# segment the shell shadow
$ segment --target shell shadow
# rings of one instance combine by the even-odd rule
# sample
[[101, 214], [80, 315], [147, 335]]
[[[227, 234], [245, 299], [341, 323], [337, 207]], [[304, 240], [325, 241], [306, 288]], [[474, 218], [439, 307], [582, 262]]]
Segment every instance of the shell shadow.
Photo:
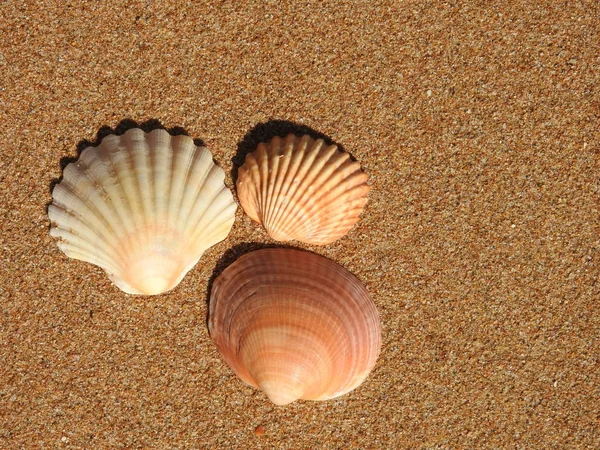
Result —
[[[152, 119], [139, 123], [130, 118], [122, 119], [114, 128], [107, 125], [102, 126], [97, 132], [95, 139], [91, 140], [83, 139], [77, 145], [77, 154], [74, 156], [67, 156], [60, 159], [60, 163], [61, 172], [59, 177], [51, 180], [48, 186], [50, 195], [52, 195], [53, 188], [63, 180], [63, 173], [67, 165], [77, 161], [84, 150], [89, 147], [95, 147], [99, 145], [105, 137], [112, 134], [121, 135], [130, 129], [135, 128], [139, 128], [147, 133], [156, 129], [163, 129], [173, 136], [182, 135], [190, 136], [186, 129], [179, 127], [166, 128], [158, 119]], [[194, 139], [195, 146], [205, 146], [203, 139]], [[53, 202], [51, 198], [45, 206], [45, 211], [47, 215], [49, 205]]]
[[270, 120], [266, 122], [257, 124], [238, 142], [237, 151], [235, 155], [231, 160], [232, 164], [231, 177], [235, 186], [239, 167], [244, 164], [246, 155], [254, 151], [260, 142], [269, 142], [273, 137], [278, 136], [283, 138], [290, 134], [294, 134], [298, 136], [308, 135], [315, 139], [323, 139], [327, 145], [336, 145], [340, 151], [349, 153], [352, 159], [356, 160], [351, 153], [346, 151], [342, 145], [334, 141], [331, 137], [308, 126], [285, 120]]
[[211, 293], [214, 282], [222, 273], [229, 266], [242, 256], [257, 250], [269, 248], [283, 248], [292, 249], [314, 253], [306, 249], [299, 246], [290, 245], [279, 243], [245, 242], [236, 245], [227, 250], [219, 259], [207, 284], [205, 300], [206, 302], [206, 326], [208, 327]]

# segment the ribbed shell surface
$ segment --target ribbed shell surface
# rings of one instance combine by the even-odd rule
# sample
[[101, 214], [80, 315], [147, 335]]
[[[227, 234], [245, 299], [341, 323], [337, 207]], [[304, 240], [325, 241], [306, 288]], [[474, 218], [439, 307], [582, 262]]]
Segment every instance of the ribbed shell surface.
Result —
[[273, 402], [282, 406], [297, 399], [324, 400], [342, 395], [357, 387], [367, 376], [374, 366], [381, 348], [381, 334], [378, 312], [365, 287], [354, 275], [331, 260], [309, 252], [289, 249], [263, 249], [244, 255], [231, 265], [216, 279], [212, 289], [209, 308], [209, 332], [219, 351], [230, 368], [245, 382], [264, 391]]
[[261, 143], [253, 153], [248, 154], [238, 173], [237, 190], [239, 200], [245, 212], [254, 220], [262, 225], [273, 239], [281, 241], [296, 240], [310, 244], [325, 245], [342, 237], [355, 225], [366, 203], [368, 191], [367, 176], [360, 168], [359, 163], [351, 160], [348, 153], [339, 151], [335, 145], [327, 146], [322, 139], [315, 140], [308, 136], [299, 137], [291, 134], [284, 139], [275, 136], [269, 143]]
[[232, 227], [236, 206], [231, 193], [224, 184], [224, 171], [213, 163], [211, 153], [205, 148], [195, 146], [189, 136], [172, 136], [164, 130], [157, 129], [145, 134], [141, 129], [131, 129], [121, 136], [111, 135], [104, 138], [98, 147], [89, 147], [82, 152], [78, 160], [65, 168], [62, 181], [52, 190], [53, 201], [48, 210], [51, 226], [50, 235], [59, 238], [58, 246], [67, 256], [89, 262], [103, 268], [115, 284], [125, 292], [137, 294], [157, 294], [172, 289], [198, 261], [206, 249], [225, 238]]

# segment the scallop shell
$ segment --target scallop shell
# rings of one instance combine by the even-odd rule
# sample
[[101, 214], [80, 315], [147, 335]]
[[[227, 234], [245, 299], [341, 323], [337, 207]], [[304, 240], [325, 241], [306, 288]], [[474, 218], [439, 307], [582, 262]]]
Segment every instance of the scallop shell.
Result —
[[367, 201], [368, 190], [367, 175], [360, 168], [359, 163], [351, 160], [348, 153], [339, 151], [335, 145], [326, 145], [322, 139], [315, 140], [308, 136], [298, 137], [290, 133], [285, 139], [276, 136], [267, 144], [261, 143], [253, 153], [247, 155], [245, 162], [239, 169], [237, 185], [238, 198], [245, 212], [255, 221], [262, 224], [272, 238], [281, 241], [295, 240], [311, 244], [323, 245], [333, 242], [346, 234], [356, 223]]
[[325, 400], [337, 397], [352, 390], [362, 383], [374, 366], [381, 348], [381, 334], [378, 312], [365, 287], [355, 276], [331, 260], [309, 252], [279, 248], [254, 251], [239, 258], [216, 279], [212, 289], [209, 307], [209, 332], [221, 355], [232, 370], [245, 382], [264, 391], [270, 400], [277, 405], [285, 405], [298, 399]]
[[213, 163], [211, 153], [205, 148], [196, 146], [189, 136], [172, 136], [164, 130], [157, 129], [146, 134], [140, 129], [131, 129], [121, 136], [111, 135], [104, 138], [98, 147], [88, 147], [81, 154], [78, 160], [65, 168], [62, 181], [52, 191], [53, 201], [47, 210], [51, 224], [50, 235], [59, 238], [58, 247], [69, 257], [89, 262], [103, 268], [114, 283], [126, 293], [154, 295], [173, 289], [198, 261], [205, 250], [224, 239], [233, 225], [236, 206], [231, 193], [224, 184], [224, 171]]

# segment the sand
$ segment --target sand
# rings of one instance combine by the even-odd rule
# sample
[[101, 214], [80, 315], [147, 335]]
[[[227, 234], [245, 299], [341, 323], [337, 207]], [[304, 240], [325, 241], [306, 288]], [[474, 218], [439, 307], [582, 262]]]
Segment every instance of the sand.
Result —
[[[208, 448], [347, 449], [600, 449], [599, 277], [600, 269], [600, 7], [597, 1], [489, 2], [358, 1], [261, 2], [109, 1], [7, 1], [0, 3], [0, 219], [2, 224], [0, 274], [0, 449]], [[210, 249], [176, 289], [161, 297], [128, 296], [113, 286], [101, 268], [63, 256], [50, 236], [46, 209], [63, 167], [88, 145], [111, 132], [121, 132], [133, 126], [162, 127], [204, 142], [227, 173], [226, 184], [231, 187], [242, 156], [263, 138], [292, 131], [323, 135], [352, 154], [369, 174], [372, 190], [362, 219], [345, 238], [325, 247], [297, 245], [336, 260], [364, 281], [379, 309], [383, 331], [383, 351], [370, 377], [355, 391], [329, 402], [300, 401], [285, 407], [274, 407], [262, 393], [241, 383], [223, 362], [207, 334], [207, 287], [213, 276], [246, 251], [274, 242], [239, 209], [229, 238]]]

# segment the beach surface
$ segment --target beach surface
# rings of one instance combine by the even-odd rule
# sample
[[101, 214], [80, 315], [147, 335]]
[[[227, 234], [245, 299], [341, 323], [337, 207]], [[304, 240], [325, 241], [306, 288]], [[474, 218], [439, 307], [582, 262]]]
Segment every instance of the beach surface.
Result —
[[[429, 2], [425, 1], [103, 1], [9, 1], [0, 2], [0, 447], [4, 449], [252, 449], [599, 449], [600, 443], [600, 4], [596, 1]], [[210, 149], [233, 193], [237, 168], [260, 141], [289, 133], [318, 135], [352, 154], [369, 176], [369, 201], [357, 225], [343, 238], [327, 246], [288, 244], [324, 255], [350, 270], [365, 284], [380, 312], [383, 346], [377, 365], [363, 384], [347, 395], [325, 402], [299, 401], [284, 407], [272, 405], [263, 393], [242, 383], [224, 363], [210, 339], [206, 325], [209, 288], [216, 275], [245, 252], [277, 244], [239, 208], [230, 236], [210, 249], [174, 290], [161, 296], [129, 296], [114, 286], [101, 268], [64, 256], [49, 233], [48, 206], [65, 165], [109, 133], [122, 133], [135, 126], [187, 134]]]

